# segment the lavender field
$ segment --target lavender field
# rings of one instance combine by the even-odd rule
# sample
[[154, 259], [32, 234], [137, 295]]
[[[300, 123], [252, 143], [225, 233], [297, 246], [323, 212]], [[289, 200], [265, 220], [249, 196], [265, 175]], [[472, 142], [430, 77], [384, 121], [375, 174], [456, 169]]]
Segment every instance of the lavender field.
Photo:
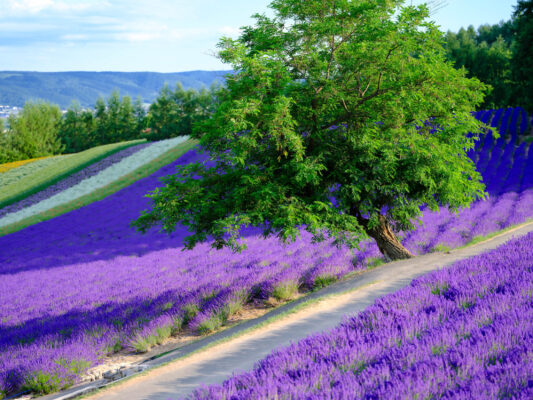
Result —
[[[347, 248], [338, 249], [326, 242], [314, 244], [304, 231], [300, 240], [285, 246], [274, 239], [262, 239], [258, 230], [250, 229], [245, 232], [248, 250], [238, 255], [226, 250], [212, 250], [209, 243], [198, 246], [193, 251], [181, 252], [181, 241], [186, 232], [182, 229], [169, 236], [152, 231], [143, 236], [128, 226], [150, 202], [143, 195], [160, 185], [158, 178], [174, 172], [176, 166], [205, 158], [191, 150], [171, 165], [101, 201], [0, 238], [0, 397], [25, 389], [43, 393], [60, 389], [76, 382], [86, 369], [100, 362], [105, 355], [123, 348], [142, 351], [180, 332], [185, 324], [199, 333], [205, 333], [218, 328], [247, 301], [272, 297], [285, 301], [297, 292], [325, 285], [355, 270], [363, 269], [380, 256], [374, 243], [367, 243], [355, 257]], [[456, 215], [442, 209], [440, 213], [424, 212], [422, 225], [415, 231], [403, 234], [403, 244], [417, 254], [460, 246], [475, 238], [533, 218], [533, 146], [529, 137], [530, 122], [521, 108], [477, 113], [479, 117], [501, 132], [501, 139], [494, 140], [489, 133], [471, 154], [487, 184], [490, 198]]]
[[531, 355], [533, 348], [533, 232], [526, 236], [512, 241], [493, 251], [459, 262], [448, 268], [431, 273], [415, 280], [406, 288], [381, 298], [360, 314], [347, 318], [330, 332], [314, 335], [270, 355], [256, 364], [252, 371], [234, 376], [222, 384], [197, 389], [189, 399], [275, 399], [279, 398], [302, 399], [430, 399], [437, 398], [470, 399], [474, 398], [493, 399], [531, 399], [533, 395], [533, 362]]

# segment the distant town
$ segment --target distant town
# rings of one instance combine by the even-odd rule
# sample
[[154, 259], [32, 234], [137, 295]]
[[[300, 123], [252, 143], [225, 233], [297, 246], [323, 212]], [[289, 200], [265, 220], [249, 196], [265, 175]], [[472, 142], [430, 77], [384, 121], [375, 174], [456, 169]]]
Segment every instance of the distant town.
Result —
[[0, 105], [0, 118], [5, 119], [6, 119], [12, 114], [17, 114], [21, 109], [21, 107], [12, 106], [6, 105]]

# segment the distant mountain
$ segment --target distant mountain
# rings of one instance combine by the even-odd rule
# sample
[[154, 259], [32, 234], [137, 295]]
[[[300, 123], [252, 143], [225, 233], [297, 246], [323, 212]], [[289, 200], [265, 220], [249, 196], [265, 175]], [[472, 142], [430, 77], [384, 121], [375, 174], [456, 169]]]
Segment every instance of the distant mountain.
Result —
[[114, 89], [118, 89], [121, 95], [128, 95], [134, 99], [140, 96], [143, 102], [152, 102], [157, 96], [160, 90], [166, 82], [172, 89], [179, 82], [186, 88], [200, 89], [204, 86], [208, 87], [215, 81], [222, 83], [226, 74], [231, 71], [195, 71], [171, 73], [141, 72], [41, 72], [19, 71], [0, 71], [0, 105], [21, 106], [29, 99], [42, 99], [56, 104], [63, 108], [68, 108], [74, 99], [84, 106], [93, 106], [100, 96], [107, 97]]

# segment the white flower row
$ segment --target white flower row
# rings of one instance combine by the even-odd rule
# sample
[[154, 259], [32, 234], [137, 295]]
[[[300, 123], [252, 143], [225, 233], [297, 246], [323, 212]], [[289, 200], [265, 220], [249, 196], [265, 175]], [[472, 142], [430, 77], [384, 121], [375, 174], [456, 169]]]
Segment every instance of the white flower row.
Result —
[[63, 191], [36, 204], [16, 212], [8, 214], [0, 219], [0, 227], [11, 224], [69, 202], [88, 194], [97, 189], [105, 186], [134, 171], [138, 168], [150, 162], [170, 149], [187, 140], [189, 137], [183, 136], [156, 142], [132, 155], [94, 175]]

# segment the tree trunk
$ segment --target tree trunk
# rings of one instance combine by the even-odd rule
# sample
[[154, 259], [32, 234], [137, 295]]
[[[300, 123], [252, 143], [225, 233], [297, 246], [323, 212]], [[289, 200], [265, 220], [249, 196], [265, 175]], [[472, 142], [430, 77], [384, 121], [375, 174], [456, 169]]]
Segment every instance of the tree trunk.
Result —
[[414, 257], [414, 255], [402, 245], [390, 227], [390, 226], [384, 215], [379, 215], [379, 226], [372, 229], [366, 228], [367, 232], [376, 242], [379, 249], [388, 261], [393, 260], [408, 259]]

